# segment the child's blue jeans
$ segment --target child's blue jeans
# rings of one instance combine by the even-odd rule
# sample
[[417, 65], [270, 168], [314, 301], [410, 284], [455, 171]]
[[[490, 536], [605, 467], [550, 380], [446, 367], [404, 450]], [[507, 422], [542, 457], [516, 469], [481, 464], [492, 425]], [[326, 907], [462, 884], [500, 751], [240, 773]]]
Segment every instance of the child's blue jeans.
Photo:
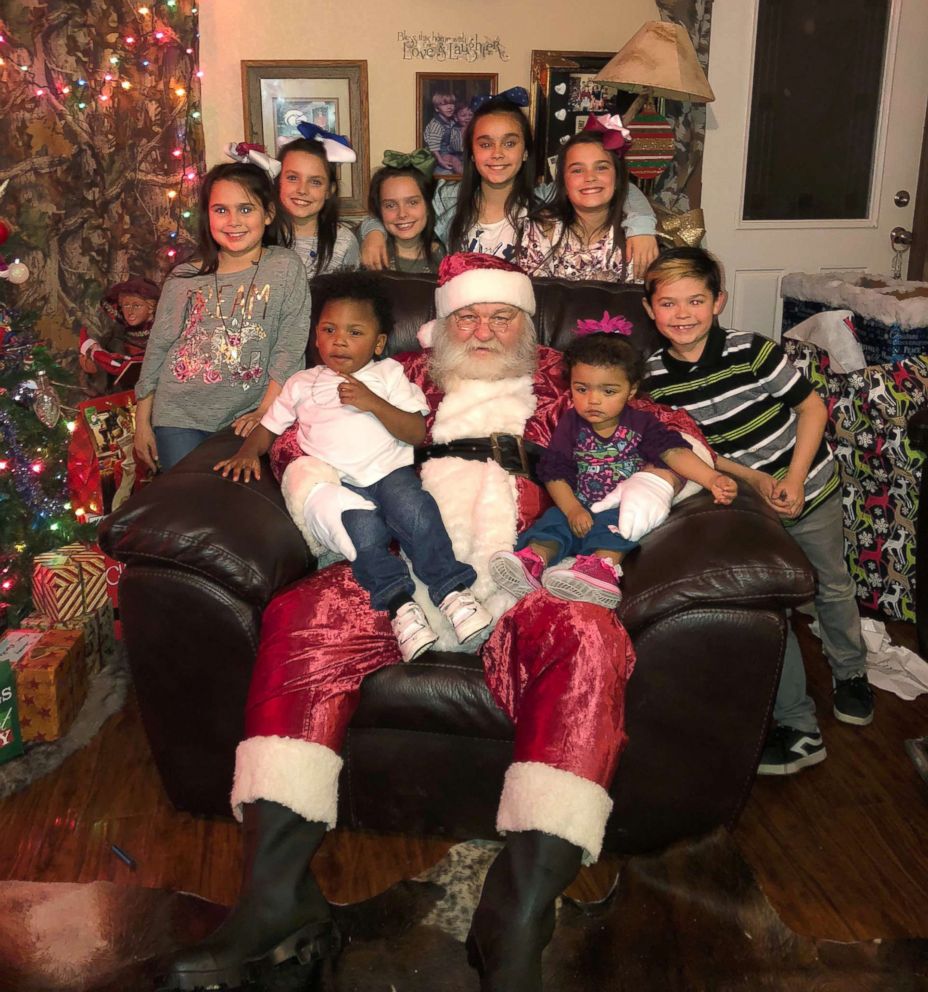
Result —
[[155, 426], [153, 430], [157, 447], [159, 468], [162, 472], [166, 472], [207, 438], [211, 437], [214, 432], [199, 429]]
[[638, 544], [623, 537], [617, 532], [618, 512], [616, 508], [592, 514], [593, 524], [591, 530], [583, 537], [577, 537], [572, 533], [566, 516], [557, 506], [550, 508], [529, 528], [519, 538], [515, 549], [520, 550], [533, 541], [555, 543], [558, 549], [549, 561], [549, 565], [555, 564], [565, 557], [575, 555], [589, 555], [598, 550], [609, 550], [623, 553], [636, 548]]
[[372, 608], [383, 611], [400, 593], [411, 597], [415, 587], [405, 561], [388, 550], [391, 539], [395, 537], [409, 559], [416, 574], [427, 587], [432, 601], [436, 606], [458, 586], [470, 587], [476, 580], [476, 573], [471, 566], [456, 560], [452, 546], [434, 498], [422, 488], [418, 475], [412, 465], [398, 469], [368, 487], [345, 486], [377, 504], [378, 510], [349, 510], [343, 513], [342, 521], [357, 551], [352, 567], [356, 579], [370, 594]]

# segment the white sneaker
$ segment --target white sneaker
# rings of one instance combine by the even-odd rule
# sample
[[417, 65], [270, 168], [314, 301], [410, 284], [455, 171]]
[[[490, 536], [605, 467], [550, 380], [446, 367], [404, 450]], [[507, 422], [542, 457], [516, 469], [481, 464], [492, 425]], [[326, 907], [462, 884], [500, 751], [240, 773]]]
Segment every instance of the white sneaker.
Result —
[[476, 600], [473, 594], [468, 588], [462, 591], [453, 591], [447, 595], [439, 606], [439, 609], [453, 627], [459, 643], [463, 643], [490, 625], [493, 619], [491, 614]]
[[429, 625], [421, 608], [414, 602], [410, 601], [402, 606], [398, 611], [396, 616], [391, 622], [393, 632], [396, 637], [403, 662], [409, 662], [421, 654], [437, 640], [437, 635]]

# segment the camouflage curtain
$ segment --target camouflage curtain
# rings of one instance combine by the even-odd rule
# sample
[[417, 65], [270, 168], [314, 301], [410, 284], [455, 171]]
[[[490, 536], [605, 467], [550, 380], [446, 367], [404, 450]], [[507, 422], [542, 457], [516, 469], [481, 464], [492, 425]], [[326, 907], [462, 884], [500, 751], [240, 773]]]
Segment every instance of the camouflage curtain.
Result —
[[[656, 182], [652, 198], [679, 213], [700, 205], [702, 159], [705, 134], [706, 109], [704, 105], [667, 100], [666, 115], [674, 127], [676, 154], [671, 165]], [[713, 0], [655, 0], [663, 20], [679, 23], [688, 31], [702, 68], [708, 73], [711, 16]]]
[[0, 288], [4, 301], [39, 314], [36, 331], [56, 348], [72, 349], [76, 343], [75, 324], [98, 328], [99, 300], [106, 287], [131, 275], [161, 280], [176, 252], [189, 241], [188, 229], [193, 220], [197, 180], [204, 166], [199, 87], [196, 0], [130, 1], [124, 0], [0, 0], [0, 219], [13, 233], [0, 250], [8, 260], [19, 256], [31, 271], [30, 279], [19, 287]]

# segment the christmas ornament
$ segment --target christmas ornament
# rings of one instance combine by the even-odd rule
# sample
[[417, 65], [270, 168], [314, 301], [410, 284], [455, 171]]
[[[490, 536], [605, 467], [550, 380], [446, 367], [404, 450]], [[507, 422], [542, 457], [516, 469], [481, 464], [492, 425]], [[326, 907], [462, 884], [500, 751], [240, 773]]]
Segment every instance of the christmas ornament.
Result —
[[24, 409], [30, 409], [33, 403], [37, 387], [36, 381], [32, 379], [28, 379], [19, 383], [10, 394], [11, 400]]
[[6, 279], [13, 284], [20, 284], [25, 282], [29, 277], [29, 270], [26, 265], [17, 261], [9, 264], [0, 255], [0, 279]]
[[674, 133], [672, 125], [662, 116], [656, 112], [653, 104], [647, 104], [644, 108], [627, 126], [632, 136], [632, 146], [626, 154], [626, 159], [630, 175], [640, 180], [653, 180], [662, 174], [673, 160], [675, 149]]
[[33, 411], [41, 423], [47, 427], [54, 428], [61, 416], [61, 407], [60, 400], [45, 371], [38, 371], [36, 378], [36, 389], [33, 401]]
[[4, 244], [8, 238], [10, 234], [10, 230], [8, 226], [0, 220], [0, 245]]

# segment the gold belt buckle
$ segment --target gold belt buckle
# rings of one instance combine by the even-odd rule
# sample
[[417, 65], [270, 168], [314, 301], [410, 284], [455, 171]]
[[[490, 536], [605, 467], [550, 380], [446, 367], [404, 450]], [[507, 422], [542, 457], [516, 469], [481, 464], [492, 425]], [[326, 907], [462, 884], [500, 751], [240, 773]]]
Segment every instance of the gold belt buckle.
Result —
[[527, 455], [525, 450], [522, 436], [500, 432], [496, 432], [489, 435], [492, 454], [494, 461], [502, 467], [504, 454], [500, 441], [501, 438], [511, 438], [515, 440], [521, 468], [517, 470], [507, 469], [511, 474], [528, 478], [531, 474]]

